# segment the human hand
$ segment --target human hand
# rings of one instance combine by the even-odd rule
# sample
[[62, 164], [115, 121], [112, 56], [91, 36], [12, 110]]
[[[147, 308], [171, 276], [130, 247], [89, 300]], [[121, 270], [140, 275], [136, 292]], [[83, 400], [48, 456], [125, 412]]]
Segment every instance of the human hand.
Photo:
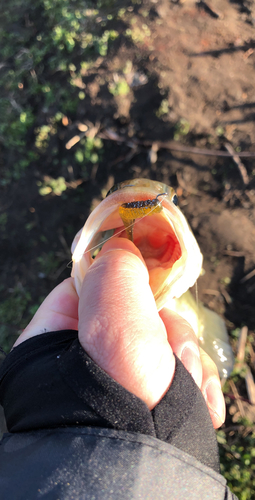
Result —
[[148, 272], [140, 253], [133, 243], [126, 239], [118, 238], [106, 243], [86, 274], [79, 299], [75, 291], [73, 279], [69, 278], [56, 287], [45, 300], [30, 323], [16, 342], [14, 346], [33, 336], [49, 331], [68, 329], [79, 330], [79, 339], [82, 346], [94, 361], [115, 380], [146, 403], [150, 409], [154, 408], [167, 391], [173, 379], [175, 370], [175, 359], [173, 353], [177, 355], [191, 374], [204, 396], [215, 428], [219, 427], [225, 420], [225, 405], [217, 369], [214, 363], [204, 351], [198, 347], [196, 336], [188, 323], [177, 314], [164, 309], [158, 313], [149, 284]]

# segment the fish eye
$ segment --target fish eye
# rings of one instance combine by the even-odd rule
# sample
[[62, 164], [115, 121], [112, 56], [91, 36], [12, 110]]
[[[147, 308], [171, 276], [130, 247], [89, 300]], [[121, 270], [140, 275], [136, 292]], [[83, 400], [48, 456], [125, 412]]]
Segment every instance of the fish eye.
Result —
[[171, 201], [177, 206], [178, 206], [178, 198], [176, 194], [174, 194]]

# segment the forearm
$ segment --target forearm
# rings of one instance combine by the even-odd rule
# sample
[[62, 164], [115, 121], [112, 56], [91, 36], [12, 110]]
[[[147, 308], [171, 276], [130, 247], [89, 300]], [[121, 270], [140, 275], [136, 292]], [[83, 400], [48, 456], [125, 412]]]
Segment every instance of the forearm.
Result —
[[215, 435], [210, 416], [201, 392], [179, 360], [177, 360], [175, 377], [170, 388], [157, 406], [150, 412], [145, 403], [120, 385], [102, 370], [85, 352], [79, 344], [77, 331], [61, 331], [63, 332], [47, 333], [30, 339], [14, 349], [7, 357], [0, 370], [0, 400], [4, 408], [9, 432], [17, 432], [68, 426], [93, 426], [138, 433], [154, 437], [173, 445], [191, 455], [201, 462], [219, 472], [218, 450]]

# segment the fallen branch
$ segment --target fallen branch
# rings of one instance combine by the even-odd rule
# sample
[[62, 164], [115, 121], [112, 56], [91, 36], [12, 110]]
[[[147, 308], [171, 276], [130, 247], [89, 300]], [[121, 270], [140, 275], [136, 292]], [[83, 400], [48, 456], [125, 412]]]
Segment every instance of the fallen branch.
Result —
[[246, 275], [240, 280], [240, 283], [243, 283], [247, 281], [253, 277], [254, 275], [255, 277], [255, 268], [254, 270], [250, 272]]
[[231, 304], [232, 303], [232, 299], [228, 292], [227, 292], [223, 286], [220, 286], [220, 291], [227, 304]]
[[212, 18], [217, 19], [221, 17], [219, 13], [213, 8], [206, 2], [202, 0], [198, 1], [196, 5], [197, 5], [198, 9], [203, 10], [212, 17]]
[[[176, 141], [170, 141], [162, 142], [164, 141], [146, 140], [142, 140], [135, 138], [132, 139], [120, 136], [115, 132], [110, 129], [106, 129], [103, 131], [98, 133], [98, 137], [105, 139], [111, 140], [117, 142], [125, 143], [128, 147], [133, 147], [134, 144], [139, 145], [146, 147], [150, 147], [154, 144], [157, 144], [158, 149], [166, 149], [171, 150], [182, 153], [195, 154], [208, 156], [229, 157], [233, 157], [233, 154], [225, 151], [204, 149], [199, 148], [190, 146], [186, 146], [181, 144]], [[239, 159], [241, 157], [251, 158], [255, 158], [255, 152], [238, 152]]]
[[239, 411], [242, 418], [245, 418], [245, 412], [244, 407], [242, 403], [242, 401], [235, 385], [233, 381], [233, 380], [230, 379], [229, 382], [229, 384], [233, 393], [233, 394], [235, 397], [238, 408]]
[[249, 183], [249, 179], [246, 168], [245, 167], [241, 161], [240, 158], [240, 154], [237, 154], [230, 143], [225, 143], [225, 147], [232, 157], [238, 168], [242, 178], [244, 185], [246, 185]]
[[245, 253], [240, 251], [238, 251], [226, 250], [225, 252], [224, 250], [224, 255], [226, 255], [236, 257], [245, 257]]
[[211, 289], [203, 289], [203, 293], [206, 294], [215, 296], [219, 296], [220, 294], [221, 293], [217, 290]]
[[255, 385], [254, 381], [253, 376], [249, 367], [247, 365], [246, 368], [246, 374], [245, 376], [246, 388], [248, 395], [250, 401], [252, 405], [255, 405]]
[[240, 332], [238, 343], [237, 360], [238, 364], [244, 362], [245, 353], [245, 349], [248, 331], [248, 327], [247, 326], [243, 326]]

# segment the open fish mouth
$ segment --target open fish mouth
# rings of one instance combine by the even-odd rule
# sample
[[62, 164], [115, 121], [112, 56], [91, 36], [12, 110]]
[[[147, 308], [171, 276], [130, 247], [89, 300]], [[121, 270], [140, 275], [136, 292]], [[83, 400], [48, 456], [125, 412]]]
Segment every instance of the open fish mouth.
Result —
[[200, 345], [216, 363], [221, 378], [226, 378], [232, 371], [234, 362], [233, 353], [228, 340], [228, 336], [225, 324], [220, 316], [206, 308], [200, 303], [195, 301], [188, 289], [193, 286], [201, 272], [203, 258], [197, 243], [184, 216], [176, 205], [176, 196], [173, 188], [159, 182], [146, 179], [135, 179], [115, 185], [109, 192], [106, 197], [89, 216], [83, 228], [77, 234], [72, 245], [73, 260], [72, 273], [78, 295], [80, 295], [82, 283], [88, 269], [92, 263], [95, 256], [101, 249], [104, 243], [113, 237], [131, 238], [140, 251], [147, 266], [150, 278], [150, 284], [158, 310], [165, 306], [179, 314], [191, 324], [199, 340]]
[[[76, 290], [79, 296], [82, 283], [88, 268], [92, 264], [94, 255], [110, 237], [130, 237], [129, 226], [132, 226], [132, 239], [144, 258], [150, 277], [150, 285], [159, 311], [171, 298], [178, 298], [195, 283], [200, 273], [202, 265], [202, 255], [195, 239], [184, 216], [176, 205], [176, 196], [173, 188], [159, 182], [146, 179], [134, 179], [119, 184], [113, 187], [106, 197], [90, 215], [83, 229], [76, 237], [72, 245], [73, 259], [72, 275], [75, 281]], [[133, 222], [130, 218], [130, 224], [123, 224], [123, 218], [120, 214], [120, 207], [124, 207], [124, 216], [128, 206], [136, 207]], [[143, 207], [147, 208], [143, 213]]]

